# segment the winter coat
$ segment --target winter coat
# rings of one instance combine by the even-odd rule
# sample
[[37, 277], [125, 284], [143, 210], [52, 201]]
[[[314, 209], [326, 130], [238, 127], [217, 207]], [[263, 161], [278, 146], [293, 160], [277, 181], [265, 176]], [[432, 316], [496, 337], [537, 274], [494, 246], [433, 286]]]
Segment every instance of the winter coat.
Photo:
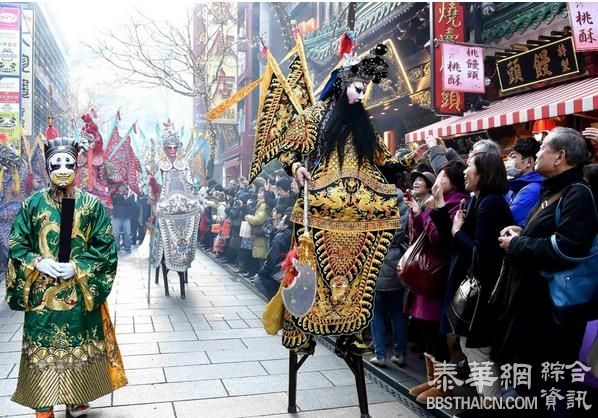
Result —
[[[481, 300], [472, 323], [470, 331], [467, 336], [467, 347], [473, 348], [490, 346], [495, 325], [496, 315], [488, 303], [498, 277], [504, 255], [503, 250], [499, 247], [498, 238], [501, 230], [507, 226], [513, 225], [513, 218], [503, 195], [492, 194], [484, 195], [473, 197], [469, 203], [463, 225], [455, 235], [453, 240], [446, 291], [441, 312], [441, 333], [448, 333], [452, 331], [445, 315], [456, 290], [465, 278], [470, 266], [474, 246], [477, 253], [477, 261], [474, 265], [474, 274], [480, 283], [481, 291]], [[446, 231], [446, 227], [452, 224], [448, 211], [439, 211], [434, 214], [436, 224], [446, 225], [441, 229]]]
[[541, 189], [544, 176], [539, 173], [532, 171], [509, 181], [509, 205], [516, 225], [524, 227], [527, 223], [527, 219], [531, 214], [531, 209], [535, 207], [540, 198]]
[[113, 209], [112, 216], [113, 218], [124, 219], [128, 219], [131, 211], [131, 205], [134, 204], [134, 197], [132, 194], [129, 198], [121, 194], [113, 194], [111, 197], [113, 205]]
[[[520, 236], [513, 238], [508, 248], [504, 271], [493, 300], [499, 315], [496, 346], [497, 350], [506, 361], [530, 361], [540, 359], [539, 353], [549, 358], [550, 351], [557, 348], [568, 350], [575, 355], [582, 341], [553, 341], [551, 335], [561, 326], [554, 316], [547, 281], [539, 272], [540, 270], [557, 271], [570, 268], [571, 264], [561, 259], [552, 248], [550, 237], [554, 235], [560, 251], [571, 257], [582, 257], [588, 254], [598, 230], [598, 226], [591, 195], [586, 188], [579, 186], [569, 187], [575, 183], [583, 182], [583, 167], [577, 167], [545, 180], [543, 184], [540, 201], [544, 201], [565, 188], [560, 206], [560, 223], [556, 225], [555, 212], [558, 201], [544, 208], [526, 227]], [[585, 326], [585, 322], [573, 318], [561, 327], [571, 329]], [[564, 358], [558, 360], [564, 362]]]
[[448, 148], [446, 154], [440, 146], [432, 146], [428, 151], [428, 157], [432, 168], [434, 172], [437, 176], [446, 162], [455, 160], [459, 161], [463, 161], [457, 152], [453, 148]]
[[[462, 199], [469, 200], [469, 195], [463, 192], [455, 192], [445, 194], [445, 205], [443, 208], [433, 209], [429, 208], [413, 219], [412, 225], [413, 229], [413, 240], [417, 239], [421, 233], [425, 231], [429, 244], [434, 252], [440, 257], [449, 260], [452, 238], [449, 231], [442, 231], [442, 228], [447, 226], [440, 224], [441, 230], [438, 229], [431, 216], [433, 212], [439, 211], [448, 213], [448, 218], [451, 224]], [[406, 298], [407, 302], [405, 308], [415, 317], [422, 320], [435, 321], [439, 321], [442, 302], [442, 296], [434, 297], [417, 294], [411, 294]]]
[[[258, 201], [256, 209], [254, 215], [248, 215], [246, 219], [249, 224], [253, 227], [262, 227], [267, 220], [268, 222], [270, 210], [268, 206], [265, 201]], [[266, 258], [268, 247], [267, 238], [263, 236], [256, 235], [253, 240], [252, 257], [262, 259]]]
[[399, 211], [400, 217], [400, 223], [401, 227], [396, 231], [384, 261], [380, 269], [380, 272], [376, 284], [376, 291], [394, 291], [404, 288], [397, 276], [396, 269], [398, 263], [405, 251], [408, 245], [407, 231], [408, 225], [408, 209], [403, 199], [404, 193], [399, 189], [397, 189]]
[[270, 278], [274, 278], [275, 275], [281, 271], [281, 265], [290, 249], [292, 234], [292, 228], [287, 227], [286, 229], [277, 232], [268, 251], [266, 259], [263, 266], [259, 272], [259, 275]]

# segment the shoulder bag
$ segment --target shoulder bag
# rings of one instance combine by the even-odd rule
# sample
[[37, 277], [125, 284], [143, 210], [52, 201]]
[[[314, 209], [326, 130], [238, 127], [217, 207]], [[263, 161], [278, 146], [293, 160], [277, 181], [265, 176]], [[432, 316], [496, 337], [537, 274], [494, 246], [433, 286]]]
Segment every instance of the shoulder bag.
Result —
[[453, 296], [449, 307], [447, 311], [447, 318], [455, 335], [466, 337], [471, 329], [480, 301], [481, 295], [481, 286], [479, 281], [476, 277], [474, 266], [478, 263], [476, 247], [474, 247], [472, 255], [471, 265], [465, 279], [461, 283]]
[[[555, 234], [553, 234], [550, 239], [552, 247], [558, 256], [564, 260], [576, 264], [569, 269], [553, 272], [541, 272], [541, 275], [547, 279], [551, 300], [558, 313], [565, 313], [564, 311], [570, 308], [586, 305], [590, 307], [592, 312], [586, 312], [590, 315], [587, 319], [594, 319], [590, 317], [598, 314], [598, 234], [594, 239], [593, 243], [588, 256], [576, 258], [567, 256], [559, 249]], [[560, 209], [562, 198], [558, 200], [555, 216], [556, 225], [558, 226], [560, 219]], [[594, 205], [595, 213], [598, 220], [598, 212], [596, 209], [593, 193], [589, 187], [581, 183], [576, 183], [585, 188], [590, 192]]]
[[440, 294], [442, 290], [445, 277], [447, 263], [442, 257], [435, 253], [424, 231], [419, 236], [414, 243], [409, 246], [401, 258], [397, 266], [397, 274], [399, 279], [406, 288], [419, 295], [430, 296], [436, 296]]

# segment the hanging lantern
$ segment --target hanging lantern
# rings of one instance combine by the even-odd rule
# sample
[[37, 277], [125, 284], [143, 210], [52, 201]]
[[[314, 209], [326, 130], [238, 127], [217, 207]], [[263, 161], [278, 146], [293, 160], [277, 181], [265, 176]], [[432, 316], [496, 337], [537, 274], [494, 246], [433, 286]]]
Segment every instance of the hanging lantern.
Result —
[[551, 119], [542, 119], [534, 121], [532, 128], [532, 133], [544, 132], [545, 131], [547, 132], [551, 130], [556, 127], [556, 126], [555, 122]]
[[54, 118], [50, 115], [48, 118], [48, 126], [45, 134], [46, 138], [46, 140], [56, 139], [59, 135], [58, 131], [54, 128], [53, 123]]
[[542, 119], [534, 121], [532, 128], [532, 134], [534, 138], [538, 141], [542, 141], [551, 130], [556, 127], [556, 123], [551, 119]]

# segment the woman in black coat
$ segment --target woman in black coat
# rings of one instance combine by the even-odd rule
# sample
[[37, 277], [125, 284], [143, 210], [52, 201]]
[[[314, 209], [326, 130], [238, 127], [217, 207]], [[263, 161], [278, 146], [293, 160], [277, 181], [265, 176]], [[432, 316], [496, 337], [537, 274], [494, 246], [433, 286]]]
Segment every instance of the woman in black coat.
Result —
[[[488, 304], [490, 296], [498, 278], [504, 254], [497, 243], [500, 231], [507, 226], [513, 224], [513, 219], [504, 195], [508, 190], [508, 182], [504, 164], [498, 154], [483, 152], [473, 154], [469, 159], [467, 168], [464, 173], [466, 190], [474, 194], [465, 213], [460, 209], [456, 214], [452, 224], [453, 246], [448, 279], [448, 288], [442, 312], [443, 330], [450, 333], [446, 313], [456, 289], [465, 278], [471, 262], [474, 246], [477, 254], [477, 260], [474, 264], [474, 273], [480, 283], [481, 298], [469, 332], [460, 339], [461, 348], [471, 366], [472, 362], [482, 363], [490, 360], [491, 344], [495, 326], [496, 314]], [[487, 397], [501, 396], [500, 381], [498, 378], [492, 386], [483, 386], [481, 393]], [[494, 367], [494, 376], [499, 375], [499, 371]], [[439, 223], [447, 224], [447, 219]]]
[[[571, 365], [577, 361], [587, 318], [585, 308], [595, 307], [597, 301], [577, 308], [564, 316], [552, 306], [547, 280], [539, 271], [560, 271], [571, 268], [571, 264], [558, 256], [551, 241], [553, 237], [560, 251], [570, 257], [586, 257], [598, 232], [598, 221], [592, 193], [583, 180], [583, 167], [586, 151], [585, 142], [578, 132], [569, 128], [555, 128], [545, 139], [537, 156], [535, 170], [543, 174], [545, 178], [538, 207], [543, 208], [536, 214], [537, 208], [531, 211], [526, 228], [510, 227], [505, 229], [499, 240], [502, 247], [508, 251], [505, 269], [492, 301], [500, 312], [496, 344], [499, 361], [511, 364], [517, 362], [532, 365], [532, 394], [538, 395], [542, 389], [548, 390], [554, 386], [564, 395], [572, 386], [571, 371], [567, 370], [558, 382], [544, 380], [541, 374], [543, 362]], [[554, 416], [565, 417], [581, 411], [566, 408], [566, 402], [557, 402], [557, 409], [551, 412]], [[560, 218], [557, 225], [555, 213], [558, 204], [560, 211]], [[523, 394], [526, 385], [514, 388]], [[587, 403], [593, 403], [587, 398]]]

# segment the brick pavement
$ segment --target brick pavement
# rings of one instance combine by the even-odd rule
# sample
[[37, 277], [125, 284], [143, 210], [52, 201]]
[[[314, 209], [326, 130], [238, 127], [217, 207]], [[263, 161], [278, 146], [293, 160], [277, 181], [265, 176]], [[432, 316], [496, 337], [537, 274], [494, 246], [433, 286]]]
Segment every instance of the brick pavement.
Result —
[[[320, 344], [314, 357], [308, 359], [299, 372], [297, 402], [299, 414], [287, 415], [288, 353], [281, 345], [279, 337], [268, 336], [262, 329], [261, 315], [265, 302], [210, 258], [199, 251], [190, 271], [185, 301], [179, 298], [178, 276], [173, 271], [169, 278], [171, 297], [165, 297], [162, 283], [156, 285], [152, 282], [150, 307], [146, 303], [147, 270], [147, 247], [141, 247], [132, 254], [119, 260], [118, 276], [109, 300], [110, 308], [129, 381], [128, 385], [110, 395], [92, 402], [94, 409], [88, 417], [179, 417], [342, 417], [360, 416], [353, 377], [345, 363]], [[20, 417], [33, 416], [31, 411], [10, 401], [10, 397], [15, 388], [20, 352], [22, 313], [10, 311], [3, 302], [0, 306], [0, 416]], [[368, 375], [367, 387], [370, 412], [373, 417], [418, 417], [429, 415], [405, 397]], [[64, 417], [63, 408], [57, 408], [57, 417]]]

